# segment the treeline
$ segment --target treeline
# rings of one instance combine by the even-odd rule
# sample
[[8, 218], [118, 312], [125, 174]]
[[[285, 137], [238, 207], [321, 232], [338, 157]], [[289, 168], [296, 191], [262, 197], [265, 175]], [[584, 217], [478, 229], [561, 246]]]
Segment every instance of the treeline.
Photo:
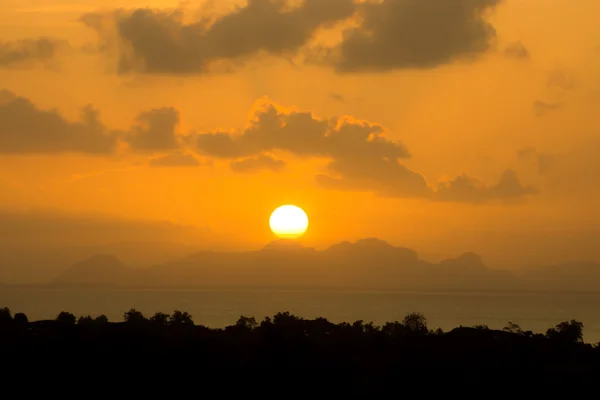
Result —
[[[273, 318], [267, 316], [259, 324], [254, 317], [241, 316], [234, 325], [223, 328], [208, 328], [201, 325], [196, 325], [191, 314], [177, 310], [170, 314], [162, 312], [156, 312], [150, 319], [141, 312], [133, 308], [123, 314], [123, 321], [115, 323], [139, 328], [144, 327], [148, 329], [156, 328], [177, 327], [199, 328], [216, 332], [223, 331], [239, 330], [252, 331], [264, 329], [272, 325], [278, 327], [286, 326], [299, 328], [309, 326], [319, 326], [323, 329], [321, 334], [330, 334], [330, 330], [349, 329], [355, 332], [368, 333], [379, 333], [392, 337], [405, 337], [419, 335], [442, 335], [446, 333], [440, 328], [429, 330], [427, 320], [423, 314], [414, 312], [406, 315], [402, 321], [388, 322], [381, 326], [359, 320], [351, 324], [347, 322], [336, 324], [330, 322], [324, 318], [317, 318], [313, 320], [305, 319], [286, 312], [277, 313]], [[26, 314], [20, 312], [13, 315], [9, 307], [0, 308], [0, 328], [6, 329], [11, 328], [27, 327], [29, 332], [34, 326], [66, 326], [70, 325], [101, 326], [108, 324], [116, 324], [103, 315], [94, 317], [90, 315], [77, 317], [73, 314], [65, 311], [59, 313], [55, 319], [30, 322]], [[501, 331], [524, 337], [549, 339], [566, 343], [583, 343], [583, 333], [584, 325], [581, 321], [572, 320], [562, 322], [546, 331], [545, 335], [523, 330], [519, 325], [509, 321]], [[451, 331], [468, 330], [500, 332], [496, 330], [490, 330], [487, 325], [476, 325], [472, 327], [465, 327], [461, 326]], [[600, 343], [591, 347], [598, 348]], [[313, 328], [310, 333], [316, 333]]]
[[361, 321], [333, 323], [324, 318], [305, 319], [284, 311], [258, 322], [254, 317], [241, 316], [235, 324], [223, 328], [215, 329], [195, 324], [191, 315], [187, 312], [157, 313], [149, 318], [139, 311], [132, 309], [124, 313], [122, 322], [109, 322], [107, 317], [76, 316], [62, 311], [54, 320], [30, 321], [24, 313], [12, 314], [8, 308], [0, 309], [0, 351], [3, 355], [85, 357], [92, 359], [99, 355], [116, 359], [147, 354], [194, 359], [195, 368], [208, 367], [276, 367], [343, 368], [357, 371], [372, 368], [394, 371], [409, 370], [436, 370], [469, 372], [470, 376], [483, 376], [490, 370], [506, 370], [542, 373], [580, 374], [600, 371], [600, 346], [583, 343], [583, 323], [575, 320], [565, 321], [541, 333], [526, 331], [511, 322], [502, 330], [490, 329], [486, 326], [458, 327], [446, 332], [428, 327], [426, 317], [419, 313], [409, 313], [403, 320], [377, 325]]

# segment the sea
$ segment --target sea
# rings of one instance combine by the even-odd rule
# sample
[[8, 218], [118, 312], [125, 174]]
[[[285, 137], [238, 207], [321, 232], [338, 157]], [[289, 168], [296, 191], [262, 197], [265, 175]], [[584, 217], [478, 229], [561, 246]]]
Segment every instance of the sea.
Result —
[[0, 287], [0, 307], [9, 307], [13, 313], [24, 312], [31, 321], [55, 318], [62, 311], [67, 311], [79, 316], [104, 314], [112, 321], [123, 321], [123, 313], [134, 307], [148, 317], [158, 312], [186, 311], [191, 314], [195, 323], [214, 328], [221, 328], [235, 323], [240, 316], [254, 317], [259, 321], [285, 311], [304, 318], [324, 317], [335, 323], [361, 320], [381, 325], [389, 321], [400, 321], [409, 312], [421, 312], [426, 318], [430, 329], [440, 328], [447, 331], [459, 326], [485, 325], [493, 329], [502, 329], [510, 322], [520, 325], [522, 329], [541, 333], [563, 321], [574, 319], [584, 323], [584, 341], [593, 344], [600, 342], [600, 293], [494, 292], [442, 292], [347, 290], [204, 289], [187, 289], [175, 290], [141, 289]]

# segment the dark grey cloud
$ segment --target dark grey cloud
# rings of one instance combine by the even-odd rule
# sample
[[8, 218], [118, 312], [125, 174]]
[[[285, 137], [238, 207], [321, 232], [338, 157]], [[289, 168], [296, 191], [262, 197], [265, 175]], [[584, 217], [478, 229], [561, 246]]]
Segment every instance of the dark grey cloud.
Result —
[[[331, 189], [373, 192], [381, 196], [398, 197], [420, 197], [443, 201], [454, 201], [478, 203], [497, 200], [511, 200], [536, 192], [533, 188], [522, 186], [513, 170], [507, 171], [496, 185], [490, 186], [481, 185], [469, 176], [463, 175], [441, 185], [437, 191], [431, 188], [423, 175], [406, 167], [398, 160], [412, 157], [402, 142], [389, 140], [386, 136], [386, 131], [381, 125], [347, 116], [324, 119], [318, 118], [308, 111], [287, 111], [267, 102], [257, 109], [247, 127], [239, 133], [209, 132], [188, 135], [186, 141], [179, 141], [176, 129], [179, 122], [179, 113], [174, 108], [166, 107], [140, 113], [131, 128], [125, 131], [109, 131], [99, 120], [97, 112], [89, 106], [84, 108], [80, 122], [69, 122], [55, 110], [41, 110], [28, 100], [7, 91], [0, 91], [0, 153], [58, 153], [62, 152], [111, 153], [119, 140], [126, 141], [134, 151], [171, 153], [150, 161], [150, 166], [196, 166], [199, 162], [191, 155], [183, 152], [181, 147], [184, 142], [210, 157], [229, 160], [231, 168], [237, 172], [250, 172], [262, 169], [281, 170], [286, 163], [264, 154], [273, 151], [283, 151], [300, 158], [318, 157], [329, 160], [325, 173], [315, 177], [318, 184]], [[522, 156], [527, 157], [526, 150]]]
[[[257, 111], [248, 127], [238, 135], [219, 132], [197, 134], [197, 146], [199, 150], [209, 156], [228, 159], [240, 159], [276, 150], [285, 151], [299, 157], [323, 157], [332, 159], [327, 169], [348, 179], [370, 179], [381, 180], [381, 174], [392, 174], [401, 169], [396, 159], [411, 157], [404, 144], [388, 140], [384, 135], [384, 129], [379, 125], [346, 117], [342, 118], [318, 119], [310, 112], [297, 111], [289, 112], [282, 111], [270, 103]], [[395, 179], [402, 179], [400, 174]]]
[[111, 153], [116, 143], [116, 138], [102, 124], [99, 120], [97, 111], [90, 106], [85, 107], [82, 112], [81, 120], [77, 122], [71, 122], [67, 120], [56, 110], [44, 110], [37, 107], [29, 100], [4, 90], [0, 90], [0, 153], [8, 154], [13, 153], [58, 153], [62, 152]]
[[0, 153], [53, 153], [72, 152], [108, 154], [115, 150], [118, 141], [127, 142], [132, 150], [142, 152], [162, 152], [179, 149], [180, 145], [176, 131], [179, 121], [179, 112], [171, 107], [149, 110], [139, 114], [130, 129], [123, 131], [108, 129], [100, 120], [98, 111], [89, 105], [84, 107], [79, 121], [68, 121], [57, 109], [43, 110], [29, 100], [6, 90], [0, 90]]
[[509, 44], [504, 50], [504, 54], [508, 57], [518, 59], [530, 59], [530, 52], [521, 41], [517, 41]]
[[489, 186], [481, 183], [466, 174], [461, 175], [448, 182], [442, 183], [439, 187], [435, 194], [434, 199], [440, 201], [464, 202], [473, 203], [483, 203], [495, 200], [508, 201], [520, 199], [524, 196], [537, 193], [536, 189], [530, 186], [525, 186], [521, 184], [515, 171], [513, 170], [506, 170], [502, 175], [497, 183]]
[[176, 151], [166, 155], [151, 159], [149, 162], [149, 166], [158, 168], [165, 167], [196, 167], [202, 165], [193, 155], [188, 153], [184, 153], [180, 151]]
[[233, 171], [238, 172], [253, 172], [264, 169], [274, 171], [276, 172], [281, 170], [285, 167], [286, 163], [282, 160], [278, 160], [270, 156], [261, 154], [257, 156], [253, 157], [246, 158], [238, 161], [232, 161], [230, 165]]
[[[246, 5], [236, 7], [226, 14], [215, 17], [202, 11], [195, 22], [185, 22], [182, 10], [171, 11], [147, 8], [130, 10], [118, 10], [109, 14], [89, 13], [80, 18], [83, 23], [98, 33], [101, 49], [112, 47], [118, 57], [118, 72], [122, 74], [137, 72], [153, 74], [199, 74], [214, 71], [218, 67], [239, 65], [249, 58], [261, 55], [291, 57], [304, 51], [308, 62], [316, 62], [332, 66], [339, 72], [383, 71], [408, 68], [432, 68], [459, 60], [474, 60], [493, 47], [496, 31], [486, 17], [503, 0], [386, 0], [365, 2], [350, 0], [248, 0]], [[345, 30], [341, 44], [331, 47], [306, 49], [319, 29], [353, 21], [353, 27]]]
[[24, 39], [13, 41], [0, 41], [0, 68], [23, 67], [27, 67], [41, 63], [43, 64], [54, 59], [60, 51], [68, 47], [68, 42], [46, 37], [32, 39]]
[[411, 170], [396, 160], [381, 159], [383, 160], [373, 160], [364, 164], [350, 160], [334, 161], [330, 164], [328, 169], [342, 177], [334, 177], [322, 174], [316, 177], [318, 185], [330, 189], [369, 192], [374, 192], [381, 196], [389, 197], [426, 198], [432, 196], [432, 191], [428, 186], [424, 177], [419, 173]]
[[477, 203], [505, 199], [513, 199], [533, 193], [533, 189], [521, 185], [513, 171], [507, 171], [496, 185], [485, 187], [466, 175], [444, 184], [436, 191], [430, 187], [423, 175], [406, 167], [398, 160], [412, 157], [410, 153], [402, 143], [389, 140], [383, 127], [377, 124], [348, 117], [335, 117], [321, 120], [308, 111], [285, 111], [272, 104], [266, 104], [255, 112], [248, 127], [236, 134], [220, 132], [199, 133], [195, 135], [198, 150], [210, 157], [232, 160], [232, 168], [238, 172], [249, 172], [253, 167], [271, 165], [275, 161], [263, 158], [265, 152], [284, 151], [301, 158], [317, 157], [327, 159], [326, 172], [317, 176], [316, 183], [329, 189], [373, 192], [381, 196], [396, 197], [418, 197], [446, 201], [457, 201]]
[[380, 2], [370, 2], [362, 3], [359, 8], [361, 24], [345, 31], [343, 40], [340, 45], [332, 49], [321, 49], [322, 62], [332, 63], [339, 72], [358, 72], [381, 71], [410, 68], [432, 68], [459, 60], [472, 60], [489, 50], [496, 35], [494, 27], [486, 20], [486, 14], [503, 0], [384, 0]]
[[355, 11], [353, 0], [304, 0], [299, 6], [291, 7], [286, 0], [248, 0], [247, 4], [215, 19], [205, 16], [192, 23], [183, 22], [182, 10], [170, 11], [149, 9], [117, 10], [108, 17], [114, 22], [114, 32], [105, 27], [103, 14], [89, 13], [81, 18], [82, 22], [97, 32], [103, 45], [110, 43], [114, 34], [123, 46], [119, 46], [118, 69], [120, 73], [139, 71], [154, 74], [190, 74], [208, 72], [215, 61], [239, 61], [263, 53], [279, 56], [294, 54], [311, 39], [317, 29], [349, 18]]
[[177, 149], [180, 146], [177, 139], [176, 129], [179, 123], [179, 113], [174, 107], [163, 107], [165, 108], [155, 109], [140, 113], [135, 120], [136, 124], [125, 134], [126, 138], [132, 149], [142, 151], [156, 151]]
[[240, 158], [274, 150], [285, 150], [302, 157], [319, 156], [329, 156], [336, 159], [342, 159], [403, 158], [407, 158], [411, 155], [402, 143], [390, 141], [383, 134], [385, 129], [380, 125], [347, 117], [341, 118], [319, 119], [308, 111], [296, 111], [288, 112], [282, 111], [272, 104], [267, 104], [255, 113], [250, 124], [240, 135], [218, 132], [201, 133], [197, 135], [197, 145], [200, 150], [211, 156], [223, 158]]

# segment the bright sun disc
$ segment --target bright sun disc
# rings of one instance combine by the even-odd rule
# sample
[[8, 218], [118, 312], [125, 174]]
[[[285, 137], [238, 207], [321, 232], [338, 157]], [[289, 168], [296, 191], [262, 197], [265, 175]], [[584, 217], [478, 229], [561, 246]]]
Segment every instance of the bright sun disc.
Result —
[[280, 238], [289, 239], [298, 238], [304, 234], [308, 227], [308, 218], [306, 213], [299, 207], [292, 205], [285, 205], [279, 207], [271, 214], [269, 222], [272, 232]]

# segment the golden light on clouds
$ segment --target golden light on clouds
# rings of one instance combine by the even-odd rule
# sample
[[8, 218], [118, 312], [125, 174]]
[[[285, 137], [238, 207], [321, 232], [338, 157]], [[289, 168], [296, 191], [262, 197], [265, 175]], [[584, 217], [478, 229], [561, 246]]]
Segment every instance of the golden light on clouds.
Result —
[[[208, 228], [235, 244], [261, 245], [273, 237], [264, 220], [279, 204], [301, 204], [312, 220], [303, 240], [319, 246], [370, 235], [445, 256], [466, 250], [480, 251], [489, 261], [558, 252], [556, 237], [594, 254], [594, 247], [574, 237], [577, 230], [590, 241], [600, 221], [600, 190], [597, 185], [600, 120], [596, 117], [600, 101], [600, 34], [596, 21], [600, 6], [596, 0], [554, 1], [444, 0], [444, 7], [424, 6], [422, 1], [355, 2], [351, 0], [304, 0], [284, 9], [278, 1], [202, 1], [181, 6], [178, 1], [130, 1], [124, 9], [121, 2], [92, 0], [82, 6], [76, 1], [13, 0], [0, 3], [0, 207], [42, 208], [59, 212], [91, 212], [124, 217], [174, 221]], [[531, 240], [513, 240], [518, 231]]]

